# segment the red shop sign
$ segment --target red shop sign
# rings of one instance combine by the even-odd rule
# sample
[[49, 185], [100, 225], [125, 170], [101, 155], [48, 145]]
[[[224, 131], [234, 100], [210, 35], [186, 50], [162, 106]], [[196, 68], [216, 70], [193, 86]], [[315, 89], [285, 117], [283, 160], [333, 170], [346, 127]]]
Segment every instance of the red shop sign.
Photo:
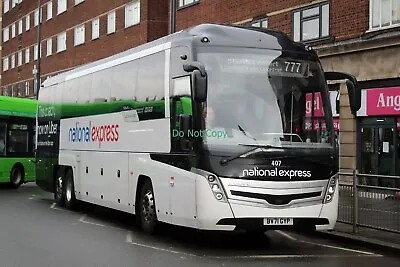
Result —
[[367, 99], [367, 103], [366, 112], [368, 116], [373, 115], [400, 115], [400, 87], [392, 87], [388, 88], [368, 89], [366, 97]]

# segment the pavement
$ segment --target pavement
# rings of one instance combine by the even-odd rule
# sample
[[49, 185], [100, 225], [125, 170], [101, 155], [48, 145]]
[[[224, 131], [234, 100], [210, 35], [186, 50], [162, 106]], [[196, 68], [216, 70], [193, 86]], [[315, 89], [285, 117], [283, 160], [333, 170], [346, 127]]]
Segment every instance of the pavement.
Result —
[[164, 267], [175, 266], [195, 267], [199, 266], [262, 267], [353, 267], [400, 266], [399, 255], [389, 255], [366, 246], [332, 238], [285, 231], [268, 231], [263, 235], [250, 236], [238, 234], [199, 231], [164, 225], [158, 234], [150, 236], [144, 234], [133, 225], [134, 219], [131, 215], [88, 204], [82, 205], [79, 209], [72, 211], [59, 207], [54, 203], [53, 196], [42, 191], [34, 185], [27, 184], [16, 190], [0, 188], [0, 267], [18, 267], [107, 266], [117, 267], [122, 266], [140, 267], [145, 266]]
[[316, 231], [315, 234], [340, 241], [348, 243], [357, 244], [388, 253], [396, 255], [400, 255], [400, 233], [395, 233], [382, 230], [378, 230], [365, 227], [358, 227], [358, 232], [354, 233], [353, 229], [353, 225], [345, 223], [338, 222], [335, 227], [334, 231]]

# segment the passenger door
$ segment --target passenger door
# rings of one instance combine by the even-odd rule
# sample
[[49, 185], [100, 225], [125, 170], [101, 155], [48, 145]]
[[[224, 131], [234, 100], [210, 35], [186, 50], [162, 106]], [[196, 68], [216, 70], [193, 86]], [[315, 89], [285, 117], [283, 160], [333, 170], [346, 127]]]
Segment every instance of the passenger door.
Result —
[[[0, 162], [2, 157], [3, 158], [4, 158], [6, 154], [6, 124], [4, 123], [0, 123]], [[0, 164], [0, 181], [4, 181], [3, 180], [6, 176], [6, 171], [4, 167], [4, 164]]]

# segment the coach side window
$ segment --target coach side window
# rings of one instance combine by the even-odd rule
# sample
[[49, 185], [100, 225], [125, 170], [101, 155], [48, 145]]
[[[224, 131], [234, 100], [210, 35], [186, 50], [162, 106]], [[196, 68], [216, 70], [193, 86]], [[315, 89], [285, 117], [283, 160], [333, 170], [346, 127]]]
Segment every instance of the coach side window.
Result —
[[136, 110], [140, 120], [147, 120], [165, 118], [165, 52], [163, 51], [138, 59], [138, 74], [137, 85], [135, 94], [136, 106]]
[[135, 97], [137, 80], [138, 70], [138, 61], [131, 61], [123, 64], [118, 65], [113, 69], [112, 82], [113, 86], [111, 90], [111, 99], [115, 101], [123, 101], [130, 106]]

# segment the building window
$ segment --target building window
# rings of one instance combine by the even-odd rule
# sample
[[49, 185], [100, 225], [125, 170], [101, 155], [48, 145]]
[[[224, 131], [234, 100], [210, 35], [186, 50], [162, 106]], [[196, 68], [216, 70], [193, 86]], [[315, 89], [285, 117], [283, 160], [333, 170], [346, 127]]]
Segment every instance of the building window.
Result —
[[11, 33], [12, 37], [10, 38], [14, 38], [16, 35], [16, 24], [14, 24], [16, 23], [12, 24], [12, 29]]
[[46, 47], [47, 49], [46, 56], [48, 56], [52, 55], [52, 38], [48, 38], [50, 39], [47, 39], [46, 43]]
[[2, 90], [2, 92], [3, 96], [7, 96], [8, 94], [8, 92], [7, 87], [3, 87]]
[[37, 26], [39, 23], [39, 9], [36, 9], [34, 12], [34, 26]]
[[20, 51], [18, 53], [18, 66], [21, 66], [23, 63], [23, 53], [24, 52]]
[[74, 46], [77, 46], [81, 44], [84, 44], [85, 40], [85, 24], [78, 26], [74, 29]]
[[251, 25], [254, 27], [267, 28], [268, 26], [268, 22], [267, 18], [263, 18], [265, 19], [261, 19], [253, 21]]
[[19, 0], [10, 0], [12, 1], [12, 5], [11, 8], [14, 8], [19, 2]]
[[329, 3], [323, 3], [316, 5], [300, 10], [296, 10], [293, 15], [293, 37], [294, 41], [306, 41], [315, 40], [329, 36]]
[[11, 69], [15, 68], [15, 54], [14, 54], [12, 55], [11, 56], [11, 68], [10, 66]]
[[47, 20], [53, 19], [52, 18], [53, 10], [52, 1], [50, 1], [49, 3], [48, 1], [47, 8]]
[[179, 0], [179, 7], [187, 6], [188, 5], [199, 2], [201, 0]]
[[107, 30], [107, 34], [110, 34], [115, 32], [115, 15], [116, 15], [115, 11], [111, 11], [113, 12], [108, 13], [107, 19], [108, 17]]
[[25, 51], [25, 62], [26, 64], [29, 63], [30, 59], [30, 48], [26, 48]]
[[370, 29], [376, 29], [389, 27], [393, 26], [400, 25], [400, 0], [370, 0]]
[[64, 32], [60, 34], [57, 37], [57, 53], [61, 52], [66, 50], [66, 32]]
[[74, 3], [75, 1], [75, 5], [77, 5], [85, 1], [83, 0], [75, 0]]
[[9, 27], [7, 27], [3, 29], [3, 42], [7, 42], [9, 39]]
[[25, 19], [25, 28], [27, 32], [30, 28], [30, 14], [28, 14]]
[[29, 82], [27, 82], [29, 81], [25, 82], [25, 96], [29, 96], [30, 94], [29, 86]]
[[9, 0], [3, 0], [3, 9], [4, 13], [8, 12], [9, 10]]
[[3, 72], [7, 71], [9, 67], [9, 59], [10, 58], [7, 57], [3, 58], [3, 64], [2, 62], [3, 66]]
[[125, 10], [125, 27], [129, 27], [133, 25], [138, 24], [140, 21], [140, 1], [135, 1], [126, 5]]
[[22, 34], [23, 30], [23, 22], [21, 19], [18, 23], [18, 35]]
[[36, 44], [34, 45], [33, 54], [34, 52], [33, 56], [33, 60], [37, 60], [38, 58], [38, 45]]
[[58, 15], [66, 11], [67, 9], [67, 0], [58, 0], [57, 9], [57, 15]]
[[99, 18], [97, 18], [92, 21], [92, 40], [99, 38]]

